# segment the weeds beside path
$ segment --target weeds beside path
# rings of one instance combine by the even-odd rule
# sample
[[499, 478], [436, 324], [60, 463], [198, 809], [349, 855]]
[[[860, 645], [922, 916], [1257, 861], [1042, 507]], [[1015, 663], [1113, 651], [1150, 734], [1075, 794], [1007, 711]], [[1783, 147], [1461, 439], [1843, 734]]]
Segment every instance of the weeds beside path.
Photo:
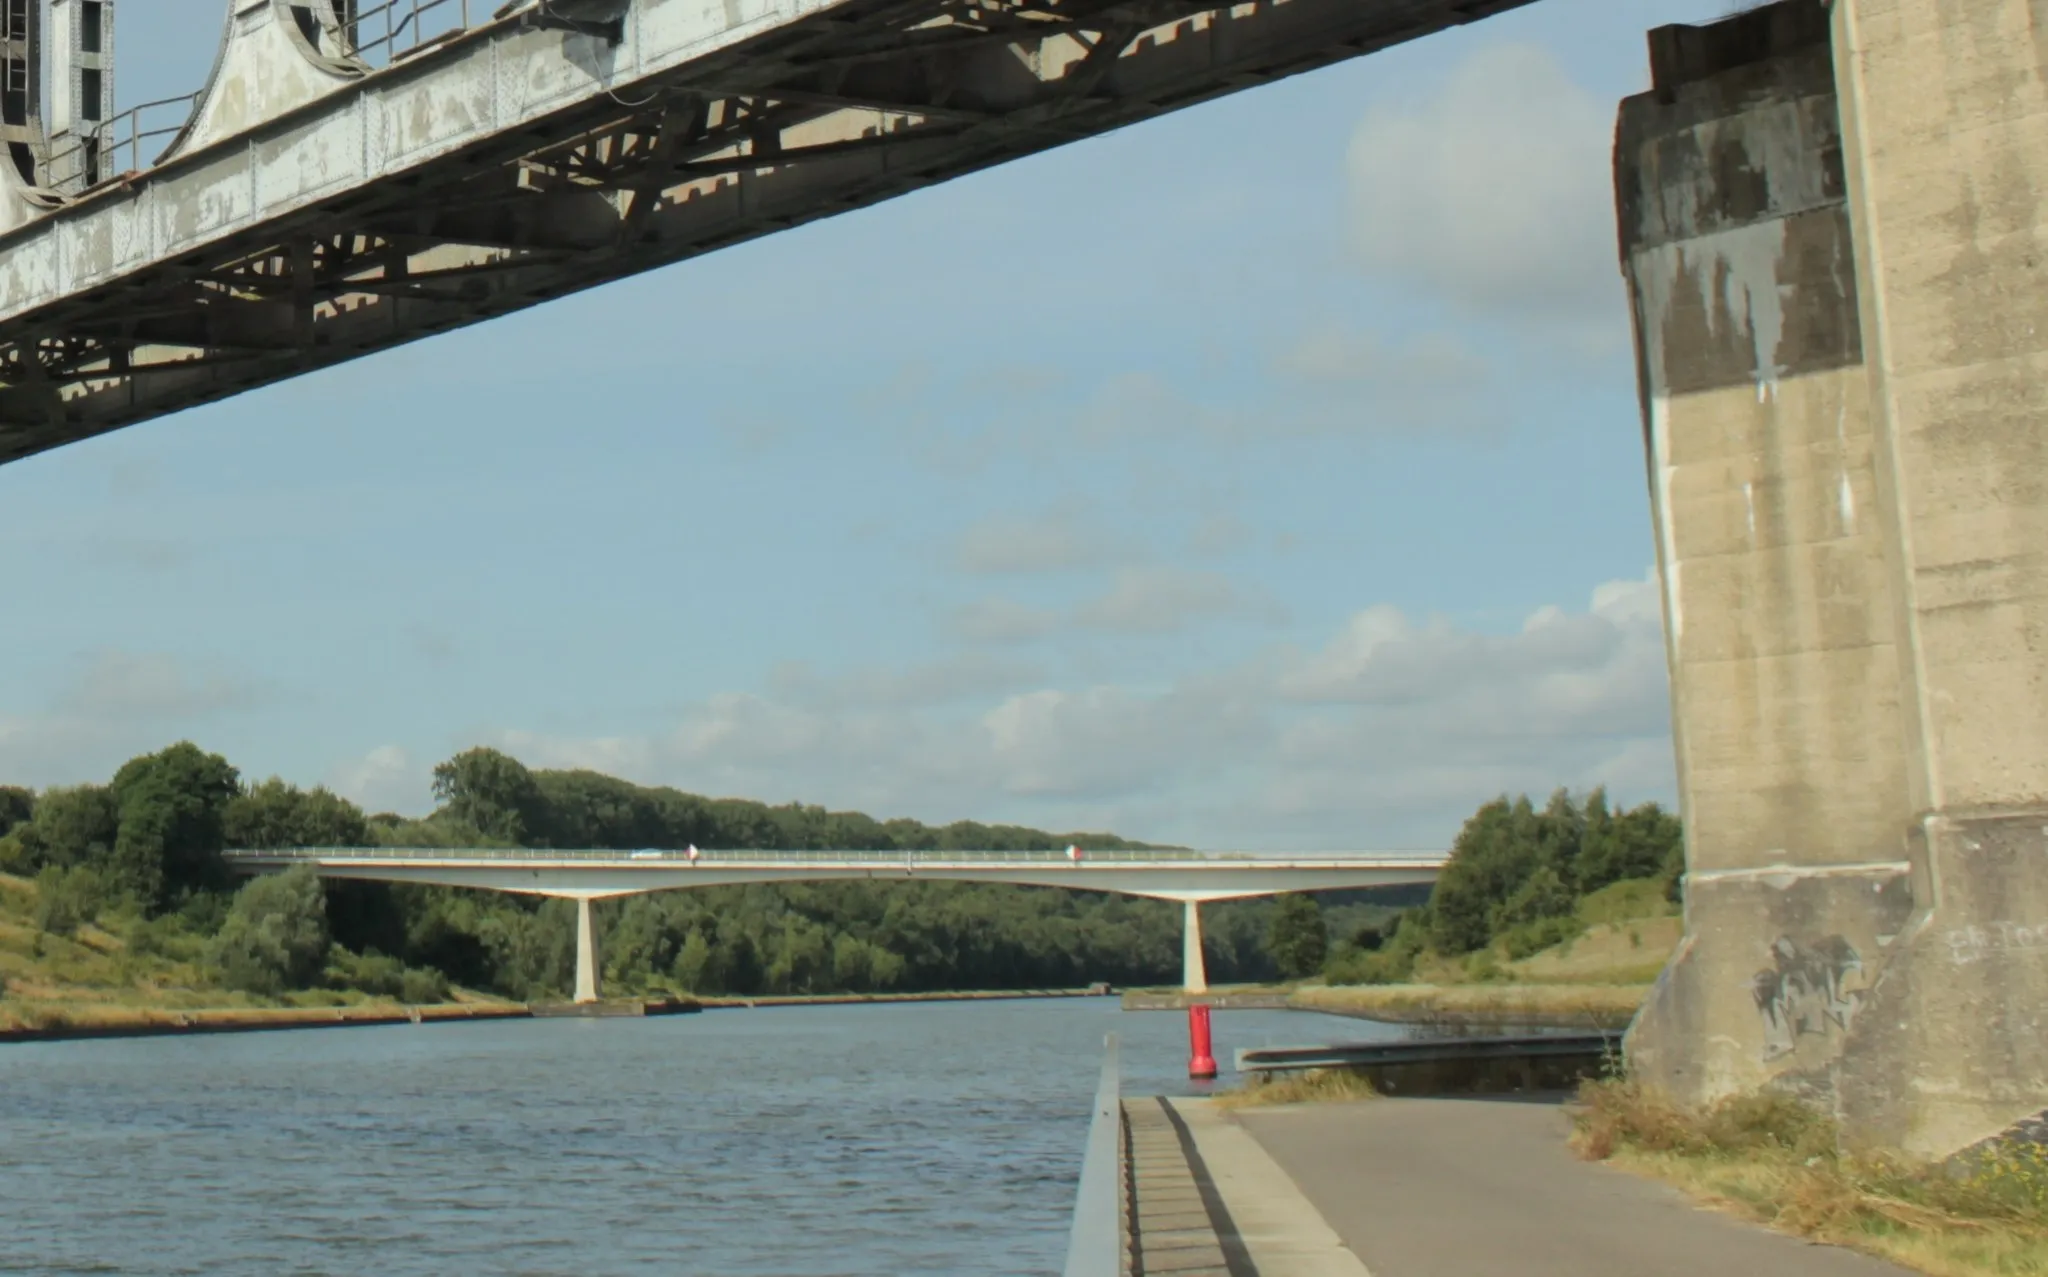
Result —
[[1224, 1109], [1296, 1105], [1308, 1103], [1361, 1101], [1379, 1098], [1379, 1093], [1363, 1071], [1339, 1068], [1328, 1068], [1289, 1073], [1275, 1077], [1252, 1074], [1236, 1087], [1216, 1094], [1213, 1098]]
[[1573, 1144], [1583, 1156], [1658, 1178], [1749, 1220], [1807, 1238], [1854, 1248], [1939, 1277], [2048, 1276], [2048, 1150], [2032, 1145], [2009, 1148], [1959, 1171], [1839, 1154], [1834, 1123], [1824, 1115], [1785, 1097], [1740, 1097], [1703, 1112], [1688, 1111], [1664, 1101], [1630, 1080], [1589, 1083], [1582, 1091]]

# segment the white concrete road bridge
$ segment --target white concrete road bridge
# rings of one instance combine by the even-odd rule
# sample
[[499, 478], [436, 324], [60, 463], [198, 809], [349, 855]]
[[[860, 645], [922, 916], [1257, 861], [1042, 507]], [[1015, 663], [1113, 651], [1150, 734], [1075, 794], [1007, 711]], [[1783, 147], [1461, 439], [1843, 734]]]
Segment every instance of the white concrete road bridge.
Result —
[[[515, 0], [234, 0], [213, 75], [196, 95], [113, 116], [113, 0], [9, 0], [0, 18], [0, 463], [471, 323], [1226, 94], [1519, 7], [1525, 0]], [[200, 0], [189, 0], [192, 22], [217, 21]]]
[[1184, 902], [1184, 985], [1192, 993], [1207, 990], [1199, 911], [1200, 902], [1296, 892], [1432, 883], [1449, 857], [1445, 852], [1336, 852], [1288, 853], [1153, 851], [719, 851], [347, 848], [228, 852], [230, 866], [244, 873], [274, 872], [306, 864], [323, 877], [467, 887], [578, 900], [576, 1001], [599, 999], [599, 951], [590, 908], [593, 900], [675, 889], [748, 883], [838, 880], [992, 882], [1110, 892]]

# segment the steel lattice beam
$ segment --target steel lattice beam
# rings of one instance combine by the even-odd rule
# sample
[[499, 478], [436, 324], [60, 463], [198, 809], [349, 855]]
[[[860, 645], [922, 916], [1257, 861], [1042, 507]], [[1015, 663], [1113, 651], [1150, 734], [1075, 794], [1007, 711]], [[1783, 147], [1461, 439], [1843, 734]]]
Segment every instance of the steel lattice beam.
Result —
[[[722, 53], [563, 110], [538, 127], [510, 131], [416, 170], [394, 172], [218, 244], [0, 322], [0, 463], [502, 314], [1278, 78], [1369, 52], [1519, 5], [1527, 0], [1262, 0], [1232, 5], [1190, 0], [963, 5], [943, 0], [857, 0], [785, 25]], [[446, 51], [435, 49], [407, 64], [412, 75]], [[0, 252], [36, 251], [33, 239]]]

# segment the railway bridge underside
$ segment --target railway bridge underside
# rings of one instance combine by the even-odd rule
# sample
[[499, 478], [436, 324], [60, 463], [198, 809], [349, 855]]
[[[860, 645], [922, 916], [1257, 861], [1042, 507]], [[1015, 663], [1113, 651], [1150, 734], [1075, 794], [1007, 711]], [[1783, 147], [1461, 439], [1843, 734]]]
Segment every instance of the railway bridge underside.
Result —
[[[351, 5], [234, 0], [216, 71], [175, 128], [141, 115], [42, 121], [34, 85], [0, 115], [14, 164], [0, 163], [0, 463], [520, 308], [1514, 7], [1524, 0], [845, 0], [529, 0], [404, 47]], [[0, 32], [0, 52], [32, 50], [34, 30]], [[93, 114], [107, 117], [111, 78], [99, 78]], [[8, 75], [32, 80], [36, 62], [17, 60]], [[171, 137], [153, 166], [146, 142]]]

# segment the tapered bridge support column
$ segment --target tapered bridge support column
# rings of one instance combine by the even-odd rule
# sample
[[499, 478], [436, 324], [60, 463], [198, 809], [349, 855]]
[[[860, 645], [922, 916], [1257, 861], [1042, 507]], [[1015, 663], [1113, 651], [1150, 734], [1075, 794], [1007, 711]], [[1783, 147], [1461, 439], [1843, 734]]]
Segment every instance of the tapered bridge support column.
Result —
[[1189, 900], [1185, 902], [1184, 945], [1184, 991], [1188, 993], [1202, 993], [1208, 990], [1205, 967], [1199, 907], [1198, 901]]
[[600, 999], [599, 958], [597, 937], [593, 916], [593, 901], [587, 897], [577, 900], [578, 916], [576, 963], [575, 1002], [579, 1004], [595, 1003]]
[[1991, 1140], [2036, 1141], [2048, 1118], [2048, 820], [2048, 508], [2043, 423], [2048, 417], [2048, 290], [2039, 286], [2048, 234], [2048, 52], [2039, 0], [1781, 0], [1704, 27], [1661, 28], [1651, 39], [1652, 91], [1624, 104], [1616, 146], [1621, 242], [1633, 305], [1672, 692], [1678, 784], [1686, 845], [1685, 938], [1629, 1033], [1630, 1077], [1691, 1104], [1768, 1091], [1808, 1099], [1839, 1121], [1842, 1147], [1943, 1159]]

